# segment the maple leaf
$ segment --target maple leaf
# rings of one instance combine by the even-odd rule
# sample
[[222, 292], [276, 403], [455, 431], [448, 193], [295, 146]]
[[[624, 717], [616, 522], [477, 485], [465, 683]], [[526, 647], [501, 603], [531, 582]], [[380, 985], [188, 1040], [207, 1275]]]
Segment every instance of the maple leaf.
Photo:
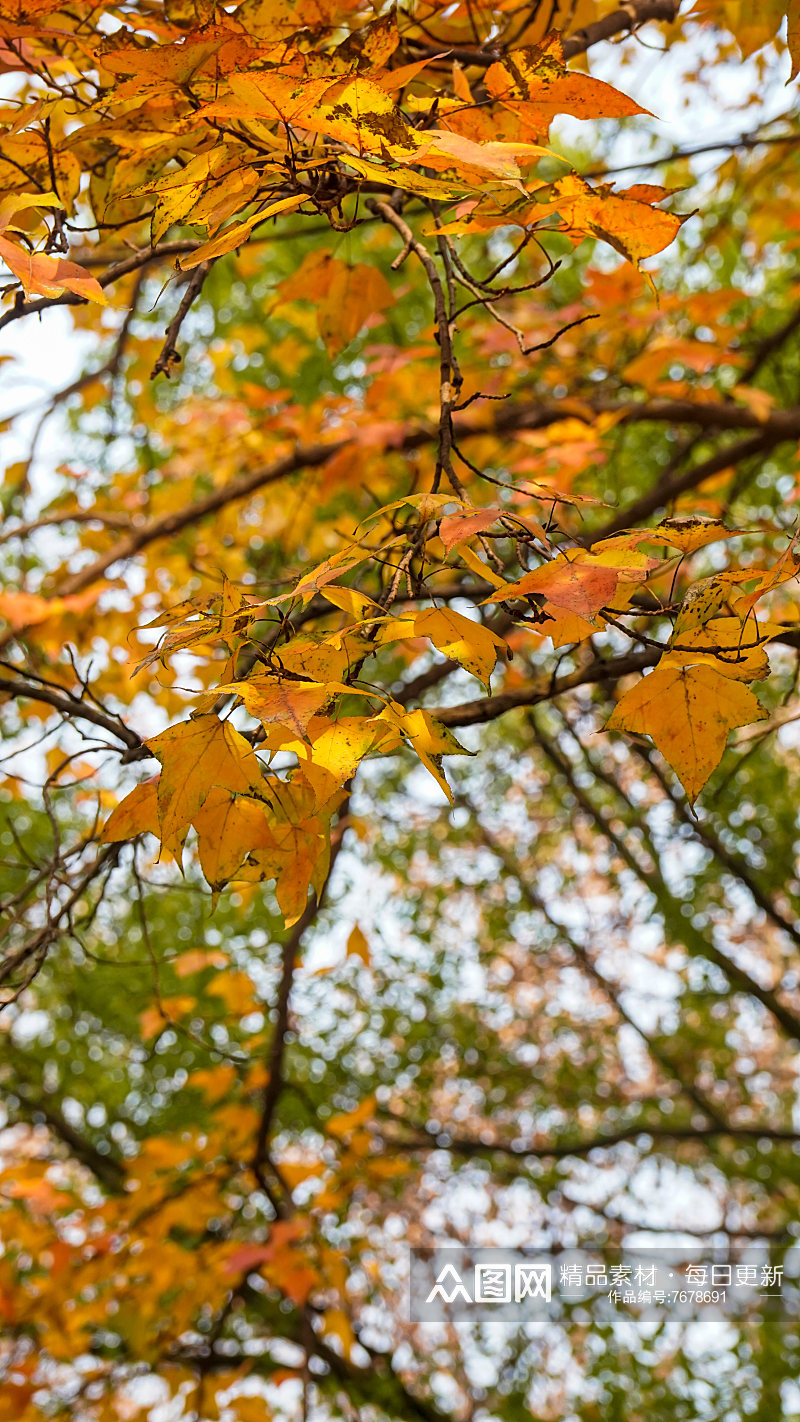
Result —
[[569, 174], [553, 183], [554, 198], [548, 203], [538, 205], [529, 211], [529, 218], [541, 218], [547, 212], [558, 212], [563, 220], [565, 230], [598, 237], [635, 264], [662, 251], [672, 243], [686, 218], [662, 211], [643, 200], [635, 187], [627, 191], [613, 192], [609, 186], [594, 188], [577, 174]]
[[507, 647], [503, 639], [484, 625], [449, 608], [423, 610], [413, 617], [414, 635], [427, 637], [444, 655], [458, 662], [489, 687], [491, 675], [499, 655]]
[[126, 841], [141, 833], [147, 832], [159, 837], [160, 825], [158, 806], [158, 776], [154, 776], [134, 788], [113, 811], [105, 823], [101, 836], [101, 842], [106, 843]]
[[265, 805], [244, 795], [236, 795], [218, 785], [214, 785], [208, 792], [200, 809], [194, 814], [192, 822], [198, 834], [198, 854], [203, 873], [212, 889], [219, 890], [233, 877], [251, 850], [268, 846], [273, 840], [268, 823]]
[[271, 600], [277, 604], [292, 597], [300, 596], [306, 604], [328, 583], [333, 582], [338, 578], [369, 558], [370, 554], [369, 550], [358, 543], [354, 543], [336, 553], [312, 570], [306, 573], [300, 578], [291, 592], [279, 596]]
[[369, 78], [356, 76], [328, 86], [323, 99], [305, 112], [299, 122], [307, 130], [348, 144], [358, 153], [387, 154], [397, 161], [415, 160], [425, 141], [408, 124], [401, 112], [383, 89]]
[[662, 519], [654, 528], [632, 529], [604, 540], [604, 546], [610, 548], [633, 547], [645, 542], [655, 542], [664, 544], [684, 554], [693, 552], [714, 542], [739, 536], [747, 531], [743, 529], [729, 529], [722, 520], [696, 515]]
[[255, 226], [271, 218], [300, 207], [306, 199], [306, 195], [303, 193], [291, 195], [270, 203], [242, 221], [231, 225], [212, 240], [201, 244], [191, 255], [180, 260], [181, 270], [191, 270], [206, 261], [211, 261], [243, 245], [250, 237]]
[[357, 768], [376, 742], [378, 731], [372, 718], [360, 717], [341, 717], [331, 724], [321, 718], [315, 725], [309, 726], [310, 745], [302, 742], [291, 745], [295, 749], [305, 777], [316, 793], [318, 807], [324, 805], [335, 791], [351, 779]]
[[738, 580], [758, 579], [756, 587], [752, 592], [736, 599], [736, 609], [742, 614], [753, 607], [767, 593], [800, 575], [800, 551], [796, 535], [773, 566], [765, 570], [749, 570]]
[[448, 168], [456, 164], [462, 172], [474, 169], [478, 175], [487, 172], [518, 187], [522, 193], [526, 191], [520, 180], [519, 160], [530, 163], [543, 157], [558, 158], [551, 150], [536, 144], [491, 142], [477, 143], [458, 133], [434, 129], [426, 131], [426, 146], [417, 156], [417, 160], [432, 168], [443, 167]]
[[190, 720], [171, 727], [148, 740], [147, 744], [163, 765], [157, 789], [160, 832], [163, 843], [179, 857], [179, 837], [205, 803], [213, 787], [242, 794], [262, 788], [263, 782], [258, 762], [249, 743], [227, 722], [212, 714], [200, 714]]
[[743, 620], [736, 616], [712, 618], [700, 626], [675, 634], [670, 650], [660, 659], [659, 666], [709, 665], [728, 676], [738, 680], [751, 681], [765, 679], [769, 673], [769, 664], [765, 648], [767, 640], [783, 631], [779, 625], [759, 623], [753, 618]]
[[492, 97], [507, 106], [523, 123], [539, 133], [547, 131], [553, 118], [560, 113], [580, 118], [619, 117], [649, 113], [623, 93], [590, 75], [568, 71], [564, 65], [561, 35], [552, 32], [541, 45], [509, 50], [503, 60], [491, 65], [486, 73], [485, 84]]
[[390, 702], [374, 719], [378, 722], [386, 722], [396, 734], [387, 736], [383, 743], [383, 750], [388, 753], [403, 740], [412, 748], [420, 760], [452, 803], [454, 798], [443, 773], [442, 760], [445, 755], [471, 755], [449, 730], [423, 709], [407, 712], [396, 703]]
[[266, 725], [277, 723], [286, 727], [297, 736], [304, 737], [310, 721], [330, 699], [331, 691], [326, 683], [282, 680], [264, 675], [252, 675], [244, 681], [222, 684], [215, 689], [218, 694], [232, 693], [240, 697], [249, 713]]
[[50, 599], [25, 591], [0, 593], [0, 619], [6, 622], [13, 631], [20, 631], [53, 619], [63, 618], [66, 614], [79, 614], [85, 611], [96, 602], [101, 589], [90, 589], [83, 593], [71, 597]]
[[364, 263], [348, 264], [339, 260], [324, 250], [308, 254], [295, 274], [282, 283], [278, 303], [299, 300], [312, 302], [315, 307], [319, 333], [331, 357], [335, 356], [354, 340], [366, 322], [392, 306], [394, 295], [388, 281], [376, 267]]
[[548, 538], [541, 524], [529, 516], [522, 518], [518, 513], [499, 508], [472, 510], [466, 508], [460, 513], [448, 515], [441, 519], [439, 526], [439, 534], [447, 552], [462, 544], [471, 537], [483, 532], [502, 519], [507, 520], [511, 528], [521, 525], [533, 533], [536, 538], [547, 547]]
[[324, 1335], [333, 1335], [339, 1339], [345, 1359], [349, 1359], [354, 1345], [357, 1340], [350, 1319], [342, 1308], [330, 1308], [324, 1311], [322, 1322]]
[[747, 579], [747, 573], [729, 572], [708, 576], [696, 582], [688, 589], [675, 621], [675, 636], [682, 635], [690, 630], [701, 626], [717, 616], [729, 600], [735, 583]]
[[578, 555], [560, 554], [550, 562], [543, 564], [513, 583], [504, 583], [487, 601], [502, 601], [541, 594], [546, 602], [579, 616], [586, 622], [595, 623], [599, 609], [611, 602], [621, 575], [620, 566], [608, 566], [598, 561], [578, 561]]
[[550, 602], [540, 622], [536, 624], [542, 635], [551, 639], [554, 648], [578, 643], [592, 636], [597, 630], [596, 625], [577, 614]]
[[227, 1010], [233, 1017], [241, 1018], [259, 1009], [259, 1000], [255, 992], [255, 986], [251, 977], [245, 972], [228, 971], [215, 976], [208, 985], [208, 992], [222, 998]]
[[22, 286], [25, 296], [37, 295], [47, 297], [58, 296], [66, 291], [102, 306], [109, 305], [108, 299], [99, 283], [88, 270], [74, 262], [42, 252], [30, 252], [0, 234], [0, 257]]
[[240, 1394], [233, 1399], [232, 1403], [237, 1422], [272, 1422], [273, 1412], [266, 1398], [255, 1394]]
[[648, 735], [671, 766], [693, 803], [722, 757], [730, 730], [767, 718], [767, 713], [751, 689], [708, 665], [676, 666], [659, 666], [624, 695], [606, 724], [606, 729]]
[[319, 1282], [318, 1272], [312, 1268], [299, 1246], [303, 1231], [300, 1221], [296, 1218], [290, 1221], [277, 1220], [271, 1227], [269, 1240], [263, 1249], [260, 1260], [265, 1276], [278, 1287], [298, 1308], [305, 1304], [311, 1291]]

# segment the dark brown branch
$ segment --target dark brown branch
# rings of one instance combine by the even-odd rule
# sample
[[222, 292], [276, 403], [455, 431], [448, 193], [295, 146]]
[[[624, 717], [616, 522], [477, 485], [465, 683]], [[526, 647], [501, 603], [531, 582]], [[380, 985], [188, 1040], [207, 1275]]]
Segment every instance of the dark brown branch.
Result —
[[552, 699], [579, 686], [616, 680], [625, 675], [651, 667], [658, 661], [659, 652], [650, 648], [640, 652], [633, 652], [619, 657], [596, 660], [561, 677], [543, 676], [536, 681], [495, 695], [457, 705], [432, 708], [432, 714], [445, 725], [453, 727], [487, 723], [515, 708], [533, 706]]
[[0, 676], [0, 693], [15, 699], [24, 698], [38, 701], [51, 706], [68, 718], [84, 720], [101, 728], [122, 742], [130, 749], [139, 749], [143, 743], [140, 737], [119, 718], [106, 714], [85, 700], [74, 696], [69, 692], [55, 688], [45, 683], [37, 683]]
[[411, 1126], [418, 1134], [398, 1141], [404, 1150], [445, 1150], [469, 1157], [503, 1154], [518, 1159], [559, 1160], [571, 1157], [583, 1158], [596, 1150], [605, 1150], [649, 1136], [653, 1141], [696, 1142], [723, 1137], [757, 1141], [763, 1140], [795, 1146], [800, 1140], [800, 1132], [760, 1127], [735, 1126], [667, 1127], [655, 1124], [639, 1123], [581, 1141], [553, 1142], [542, 1145], [498, 1141], [486, 1142], [482, 1140], [450, 1135], [445, 1131], [429, 1132], [425, 1127], [406, 1121], [395, 1113], [387, 1112], [393, 1121]]
[[[585, 52], [600, 42], [630, 33], [643, 24], [653, 21], [674, 22], [680, 7], [680, 0], [629, 0], [625, 6], [578, 31], [564, 41], [564, 56], [567, 60]], [[447, 58], [457, 60], [465, 66], [485, 68], [503, 58], [503, 47], [483, 49], [458, 47], [447, 47]], [[436, 57], [441, 54], [441, 46], [423, 44], [411, 40], [406, 42], [416, 51]]]
[[[199, 244], [195, 242], [166, 243], [161, 248], [148, 248], [121, 259], [97, 278], [99, 286], [104, 289], [123, 277], [146, 266], [172, 255], [194, 251]], [[87, 304], [86, 298], [70, 292], [65, 292], [60, 296], [38, 298], [18, 303], [0, 317], [0, 329], [27, 315], [40, 313], [59, 306], [79, 306]]]
[[[653, 420], [658, 422], [695, 423], [710, 429], [758, 428], [762, 433], [727, 447], [697, 467], [654, 489], [626, 509], [610, 524], [590, 536], [592, 542], [639, 520], [712, 474], [737, 461], [772, 448], [777, 443], [800, 436], [800, 409], [774, 412], [760, 423], [749, 409], [731, 404], [695, 405], [690, 401], [656, 401], [640, 404], [596, 401], [593, 408], [599, 413], [624, 409], [624, 422]], [[349, 447], [349, 439], [300, 447], [270, 464], [261, 466], [235, 477], [204, 498], [142, 525], [82, 570], [61, 580], [51, 595], [66, 597], [92, 585], [113, 566], [132, 557], [155, 541], [167, 538], [236, 501], [305, 469], [317, 468]], [[564, 418], [567, 407], [536, 404], [499, 407], [493, 420], [455, 426], [455, 441], [492, 434], [503, 435], [518, 429], [539, 429]], [[399, 453], [415, 451], [435, 437], [429, 425], [411, 428], [397, 447]]]
[[275, 1002], [276, 1018], [267, 1060], [267, 1074], [255, 1147], [253, 1165], [257, 1177], [261, 1180], [261, 1167], [268, 1157], [270, 1136], [277, 1107], [284, 1086], [283, 1067], [289, 1021], [290, 1001], [298, 953], [306, 934], [316, 922], [322, 909], [331, 880], [332, 873], [343, 843], [349, 796], [340, 808], [338, 824], [331, 838], [330, 862], [325, 882], [315, 899], [311, 897], [304, 912], [287, 937], [282, 947], [281, 974]]
[[93, 524], [125, 531], [130, 528], [131, 519], [126, 515], [83, 509], [68, 509], [43, 515], [39, 518], [15, 526], [0, 532], [0, 546], [17, 538], [23, 539], [44, 528], [60, 526], [67, 523], [86, 524]]
[[116, 1158], [102, 1153], [71, 1126], [56, 1105], [48, 1103], [40, 1097], [34, 1096], [29, 1090], [29, 1083], [20, 1081], [18, 1063], [14, 1063], [14, 1078], [9, 1089], [18, 1100], [27, 1119], [34, 1121], [39, 1116], [54, 1134], [80, 1163], [85, 1166], [106, 1189], [114, 1193], [121, 1190], [124, 1178], [124, 1168]]
[[456, 494], [463, 495], [464, 490], [453, 469], [451, 452], [452, 444], [452, 413], [458, 392], [450, 326], [444, 288], [433, 257], [423, 243], [419, 241], [399, 213], [388, 203], [373, 199], [368, 204], [371, 210], [380, 215], [386, 223], [394, 227], [404, 243], [403, 252], [413, 251], [424, 268], [433, 297], [437, 339], [439, 347], [440, 371], [438, 442], [437, 461], [433, 484], [434, 490], [438, 489], [441, 476], [444, 472]]
[[163, 372], [169, 379], [182, 358], [177, 349], [177, 340], [184, 320], [201, 290], [212, 264], [209, 260], [198, 264], [186, 286], [186, 289], [175, 314], [165, 331], [165, 341], [151, 372], [151, 380]]

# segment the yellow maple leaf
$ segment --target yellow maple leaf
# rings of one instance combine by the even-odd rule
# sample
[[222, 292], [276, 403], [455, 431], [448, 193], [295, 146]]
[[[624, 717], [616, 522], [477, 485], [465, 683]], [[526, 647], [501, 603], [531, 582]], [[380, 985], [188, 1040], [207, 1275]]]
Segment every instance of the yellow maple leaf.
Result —
[[341, 1308], [334, 1307], [326, 1310], [323, 1315], [323, 1332], [327, 1335], [333, 1334], [339, 1339], [345, 1358], [349, 1358], [356, 1339], [349, 1317]]
[[209, 792], [201, 808], [194, 816], [192, 822], [198, 834], [198, 850], [201, 868], [206, 879], [213, 889], [221, 889], [235, 874], [251, 849], [268, 846], [272, 840], [264, 803], [243, 795], [234, 795], [224, 787], [214, 786]]
[[498, 659], [498, 654], [506, 645], [502, 638], [482, 624], [448, 608], [425, 610], [417, 614], [414, 620], [415, 635], [427, 637], [445, 656], [458, 662], [481, 681], [489, 690], [491, 674]]
[[769, 675], [769, 664], [765, 648], [768, 641], [783, 629], [777, 624], [758, 624], [753, 617], [744, 621], [737, 617], [732, 616], [711, 619], [703, 625], [676, 635], [669, 650], [660, 660], [659, 667], [709, 665], [730, 678], [743, 681], [763, 680]]
[[404, 161], [415, 158], [424, 141], [409, 125], [386, 93], [367, 77], [355, 76], [328, 87], [323, 99], [297, 120], [303, 128], [350, 145], [358, 153], [371, 153]]
[[248, 712], [265, 725], [275, 723], [286, 727], [298, 736], [304, 737], [310, 720], [317, 714], [331, 695], [325, 683], [283, 680], [258, 674], [242, 681], [225, 684], [216, 688], [217, 693], [234, 693], [242, 699]]
[[180, 261], [181, 270], [188, 270], [198, 266], [201, 262], [212, 260], [233, 250], [248, 241], [255, 226], [270, 218], [299, 207], [306, 199], [306, 193], [300, 193], [275, 201], [243, 220], [226, 229], [212, 240], [204, 243], [188, 256]]
[[236, 1422], [269, 1422], [273, 1415], [271, 1408], [264, 1397], [253, 1394], [239, 1395], [227, 1406], [232, 1407]]
[[222, 998], [228, 1009], [235, 1018], [240, 1018], [259, 1009], [260, 1004], [255, 994], [254, 984], [249, 974], [241, 971], [228, 971], [216, 975], [208, 987], [209, 992]]
[[342, 717], [332, 723], [320, 717], [317, 723], [310, 726], [311, 745], [301, 742], [292, 742], [289, 746], [298, 756], [305, 778], [314, 791], [318, 808], [326, 804], [334, 793], [351, 778], [362, 760], [372, 748], [379, 734], [372, 717]]
[[753, 578], [756, 574], [752, 572], [742, 571], [727, 571], [701, 579], [692, 585], [685, 595], [674, 625], [674, 634], [676, 638], [695, 628], [699, 628], [718, 616], [731, 597], [734, 585]]
[[606, 725], [608, 729], [648, 735], [671, 766], [693, 803], [721, 759], [730, 729], [764, 719], [768, 715], [751, 689], [707, 665], [685, 667], [660, 665], [623, 696]]
[[148, 832], [158, 837], [160, 830], [157, 793], [158, 777], [156, 776], [136, 786], [115, 808], [104, 825], [100, 839], [100, 843], [110, 843], [130, 840], [140, 833]]
[[249, 743], [226, 721], [221, 721], [214, 714], [201, 714], [168, 729], [147, 741], [148, 746], [161, 762], [162, 772], [158, 782], [158, 810], [162, 842], [174, 852], [181, 835], [203, 806], [212, 788], [219, 786], [231, 792], [245, 793], [261, 787], [263, 783], [259, 764]]
[[407, 713], [397, 702], [390, 702], [373, 720], [387, 723], [396, 734], [388, 736], [381, 745], [385, 753], [389, 753], [404, 740], [415, 752], [420, 760], [452, 803], [453, 796], [442, 769], [442, 756], [447, 755], [469, 755], [474, 753], [467, 751], [449, 730], [422, 708]]

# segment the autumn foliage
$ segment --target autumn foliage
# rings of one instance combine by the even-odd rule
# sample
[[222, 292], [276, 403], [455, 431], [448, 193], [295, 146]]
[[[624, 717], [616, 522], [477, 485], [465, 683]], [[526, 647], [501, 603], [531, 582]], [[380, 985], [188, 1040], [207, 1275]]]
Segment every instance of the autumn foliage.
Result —
[[[13, 384], [15, 334], [35, 325], [84, 363], [33, 412], [9, 409], [2, 500], [3, 901], [0, 1225], [0, 1419], [155, 1417], [236, 1418], [608, 1417], [628, 1391], [656, 1417], [673, 1414], [661, 1358], [631, 1361], [609, 1335], [603, 1357], [575, 1346], [580, 1388], [544, 1334], [473, 1374], [481, 1345], [450, 1334], [431, 1348], [402, 1312], [403, 1247], [468, 1230], [464, 1200], [481, 1190], [480, 1222], [513, 1220], [516, 1187], [533, 1230], [551, 1241], [669, 1224], [632, 1207], [648, 1164], [706, 1192], [720, 1218], [673, 1225], [736, 1239], [788, 1240], [800, 1205], [793, 1109], [800, 1024], [796, 862], [797, 448], [800, 435], [796, 90], [798, 5], [666, 0], [368, 5], [356, 0], [134, 0], [124, 5], [0, 0], [0, 246], [4, 377]], [[798, 1341], [792, 1336], [749, 1382], [766, 1418]], [[698, 121], [697, 143], [671, 139], [654, 114], [677, 93]], [[697, 1381], [704, 1365], [678, 1341], [671, 1356]]]

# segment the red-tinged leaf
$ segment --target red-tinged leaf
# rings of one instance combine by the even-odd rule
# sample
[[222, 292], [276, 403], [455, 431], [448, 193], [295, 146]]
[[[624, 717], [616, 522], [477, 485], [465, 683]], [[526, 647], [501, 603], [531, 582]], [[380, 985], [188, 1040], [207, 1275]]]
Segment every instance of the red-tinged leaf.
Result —
[[566, 231], [580, 235], [594, 236], [607, 243], [635, 264], [662, 251], [672, 243], [686, 217], [664, 212], [623, 192], [614, 193], [609, 185], [595, 188], [576, 174], [570, 174], [552, 184], [555, 195], [552, 200], [528, 209], [528, 220], [539, 220], [549, 212], [560, 214]]
[[742, 614], [753, 607], [767, 593], [800, 575], [800, 547], [798, 547], [798, 537], [796, 533], [786, 550], [771, 568], [764, 570], [747, 570], [744, 576], [758, 577], [757, 587], [751, 592], [736, 601], [737, 610]]
[[64, 598], [47, 598], [23, 591], [0, 593], [0, 619], [7, 624], [12, 631], [17, 632], [33, 626], [38, 626], [52, 619], [69, 615], [78, 616], [94, 604], [100, 595], [100, 589], [92, 588], [83, 593]]
[[318, 329], [330, 355], [334, 356], [355, 338], [367, 320], [385, 310], [394, 302], [392, 290], [383, 274], [373, 266], [363, 263], [348, 265], [324, 251], [309, 253], [294, 275], [281, 285], [279, 303], [298, 300], [312, 302], [316, 309]]
[[[521, 177], [520, 164], [529, 165], [544, 157], [558, 158], [549, 148], [534, 144], [490, 142], [477, 143], [462, 135], [444, 130], [428, 130], [426, 134], [427, 146], [415, 159], [428, 167], [445, 169], [455, 166], [462, 170], [475, 169], [478, 173], [487, 172], [500, 179], [517, 182]], [[525, 191], [520, 183], [520, 191]]]
[[487, 530], [502, 519], [507, 520], [507, 529], [510, 535], [520, 529], [525, 529], [546, 546], [548, 541], [544, 528], [537, 520], [527, 516], [523, 517], [511, 510], [496, 507], [476, 510], [466, 509], [458, 513], [447, 515], [440, 520], [439, 533], [447, 552], [471, 538]]
[[108, 306], [108, 300], [97, 280], [83, 267], [73, 262], [41, 252], [30, 252], [0, 235], [0, 258], [20, 282], [26, 297], [33, 295], [55, 298], [65, 292], [70, 292], [86, 300], [104, 306]]
[[396, 93], [414, 81], [423, 70], [438, 59], [445, 58], [445, 51], [440, 54], [429, 56], [422, 60], [415, 61], [392, 69], [374, 72], [372, 76], [373, 82], [387, 93]]
[[6, 20], [17, 23], [31, 23], [62, 8], [65, 0], [0, 0], [0, 18]]
[[542, 44], [509, 51], [504, 60], [491, 65], [487, 71], [485, 81], [489, 93], [518, 117], [522, 123], [538, 133], [546, 132], [556, 114], [567, 114], [580, 119], [615, 118], [650, 113], [625, 94], [593, 76], [567, 70], [563, 61], [563, 47], [560, 36], [552, 33]]
[[588, 622], [594, 622], [601, 607], [607, 605], [612, 599], [621, 575], [621, 568], [581, 562], [559, 554], [555, 559], [525, 575], [517, 582], [505, 584], [486, 601], [492, 602], [518, 599], [537, 594], [542, 595], [546, 601], [577, 615]]
[[216, 968], [225, 967], [228, 962], [227, 955], [219, 950], [191, 949], [171, 960], [170, 966], [179, 978], [191, 976], [204, 970], [209, 967]]
[[224, 1266], [225, 1273], [231, 1275], [240, 1275], [248, 1273], [271, 1257], [273, 1252], [270, 1246], [266, 1244], [244, 1244], [229, 1256]]
[[439, 534], [447, 552], [475, 535], [483, 532], [495, 524], [504, 512], [495, 507], [474, 512], [459, 513], [445, 516], [439, 524]]

